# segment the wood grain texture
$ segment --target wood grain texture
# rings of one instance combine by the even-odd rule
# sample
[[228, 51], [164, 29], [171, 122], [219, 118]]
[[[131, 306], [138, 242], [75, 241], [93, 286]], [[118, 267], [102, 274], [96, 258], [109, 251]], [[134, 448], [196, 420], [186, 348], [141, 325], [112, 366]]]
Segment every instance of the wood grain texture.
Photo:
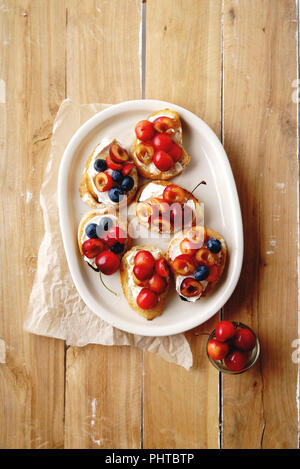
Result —
[[[220, 135], [221, 95], [221, 1], [193, 0], [184, 1], [180, 0], [147, 0], [146, 58], [146, 98], [164, 99], [187, 108], [201, 117]], [[194, 358], [194, 365], [192, 370], [188, 372], [179, 367], [170, 364], [146, 352], [144, 363], [144, 415], [143, 448], [218, 448], [218, 373], [209, 363], [205, 355], [205, 345], [207, 337], [203, 332], [208, 332], [214, 327], [217, 317], [188, 334]]]
[[[91, 345], [84, 348], [70, 347], [67, 352], [66, 387], [66, 423], [65, 448], [139, 448], [141, 427], [141, 395], [142, 353], [136, 349], [129, 347], [108, 347]], [[141, 97], [139, 52], [140, 4], [134, 0], [119, 1], [75, 2], [69, 0], [67, 7], [67, 97], [82, 103], [94, 102], [113, 103]]]
[[259, 0], [224, 1], [224, 130], [225, 148], [229, 157], [237, 183], [242, 207], [245, 239], [245, 250], [244, 265], [240, 281], [233, 297], [224, 308], [226, 319], [238, 319], [253, 327], [258, 332], [262, 345], [261, 361], [253, 370], [234, 379], [224, 375], [223, 404], [223, 448], [297, 448], [297, 410], [296, 401], [297, 379], [297, 365], [292, 362], [292, 341], [297, 338], [297, 180], [298, 173], [297, 156], [297, 104], [292, 101], [292, 83], [297, 77], [297, 15], [294, 1], [283, 1], [271, 2]]
[[158, 0], [147, 0], [146, 58], [146, 99], [164, 99], [182, 106], [197, 114], [211, 126], [218, 136], [220, 135], [221, 101], [221, 22], [222, 4], [221, 0], [216, 0], [212, 2], [208, 0], [166, 0], [162, 2]]
[[139, 1], [133, 0], [120, 1], [116, 0], [106, 0], [82, 2], [67, 0], [67, 49], [66, 53], [67, 65], [67, 97], [84, 102], [99, 102], [111, 104], [132, 99], [137, 99], [141, 98], [140, 79], [140, 65], [139, 46], [141, 11]]
[[134, 347], [102, 347], [98, 345], [90, 345], [83, 348], [70, 347], [67, 352], [66, 409], [65, 432], [65, 448], [140, 448], [141, 396], [141, 355]]
[[62, 1], [56, 0], [49, 2], [39, 0], [33, 1], [1, 1], [0, 18], [0, 80], [1, 86], [0, 113], [0, 133], [1, 157], [0, 161], [1, 207], [0, 241], [1, 257], [1, 304], [0, 337], [4, 340], [6, 349], [6, 363], [0, 364], [0, 448], [55, 448], [63, 446], [64, 391], [64, 342], [30, 335], [23, 332], [23, 324], [36, 266], [38, 248], [43, 232], [43, 225], [39, 202], [39, 192], [45, 164], [53, 120], [61, 100], [64, 96], [64, 48], [65, 14]]

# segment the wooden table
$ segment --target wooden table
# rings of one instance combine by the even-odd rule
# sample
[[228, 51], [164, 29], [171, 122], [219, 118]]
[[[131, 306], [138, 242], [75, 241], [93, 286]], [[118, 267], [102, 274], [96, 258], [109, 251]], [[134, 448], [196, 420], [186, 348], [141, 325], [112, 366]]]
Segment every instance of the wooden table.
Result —
[[[0, 365], [0, 447], [9, 448], [218, 448], [297, 448], [298, 442], [297, 375], [298, 299], [297, 292], [298, 228], [297, 224], [298, 142], [297, 96], [298, 64], [298, 2], [290, 0], [148, 0], [144, 3], [137, 0], [0, 0], [0, 47], [1, 164], [1, 297], [0, 344], [6, 348], [6, 357]], [[217, 322], [218, 316], [188, 334], [195, 361], [192, 371], [187, 371], [152, 354], [128, 347], [87, 346], [66, 348], [62, 341], [30, 335], [22, 330], [36, 266], [38, 249], [43, 233], [42, 213], [39, 204], [39, 192], [47, 157], [53, 121], [60, 104], [65, 97], [84, 103], [95, 102], [117, 103], [126, 100], [144, 98], [164, 99], [182, 106], [197, 114], [211, 126], [225, 146], [237, 184], [243, 215], [245, 242], [245, 254], [242, 275], [233, 296], [220, 313], [226, 319], [242, 320], [258, 332], [262, 345], [261, 360], [251, 371], [239, 376], [219, 375], [205, 357], [205, 335]]]

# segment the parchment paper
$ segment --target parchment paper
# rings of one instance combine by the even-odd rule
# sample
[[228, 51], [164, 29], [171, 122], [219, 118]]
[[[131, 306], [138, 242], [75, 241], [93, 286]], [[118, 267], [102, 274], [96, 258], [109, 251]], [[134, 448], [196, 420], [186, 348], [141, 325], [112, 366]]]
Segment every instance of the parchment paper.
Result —
[[67, 143], [78, 128], [94, 114], [109, 106], [104, 104], [96, 104], [80, 105], [66, 98], [62, 103], [59, 109], [54, 123], [49, 158], [46, 168], [40, 195], [40, 202], [43, 212], [45, 232], [38, 254], [37, 269], [29, 302], [27, 315], [24, 326], [26, 331], [40, 335], [62, 339], [66, 341], [67, 345], [82, 346], [91, 343], [105, 345], [132, 345], [159, 355], [168, 361], [173, 362], [188, 369], [192, 366], [193, 359], [189, 344], [184, 335], [180, 334], [167, 337], [150, 337], [140, 336], [124, 332], [115, 328], [101, 319], [89, 310], [78, 294], [71, 277], [65, 256], [59, 225], [57, 198], [57, 180], [60, 161]]

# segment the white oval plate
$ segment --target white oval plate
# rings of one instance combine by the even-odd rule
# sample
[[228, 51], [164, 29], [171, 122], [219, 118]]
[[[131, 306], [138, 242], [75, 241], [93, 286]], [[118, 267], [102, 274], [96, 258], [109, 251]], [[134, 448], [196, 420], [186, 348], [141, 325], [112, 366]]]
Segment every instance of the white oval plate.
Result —
[[[58, 184], [58, 198], [60, 223], [65, 251], [72, 278], [81, 297], [91, 311], [114, 326], [125, 331], [146, 336], [163, 336], [183, 332], [199, 325], [213, 316], [225, 303], [233, 292], [239, 278], [243, 256], [243, 234], [241, 212], [235, 183], [229, 162], [222, 145], [212, 130], [198, 117], [182, 107], [166, 102], [154, 100], [135, 100], [114, 105], [95, 115], [79, 128], [70, 141], [64, 153], [60, 166]], [[172, 180], [190, 191], [202, 180], [206, 180], [206, 185], [200, 185], [194, 194], [204, 204], [205, 214], [205, 225], [219, 232], [226, 240], [228, 251], [228, 262], [221, 280], [208, 296], [194, 303], [182, 302], [173, 287], [168, 295], [164, 312], [161, 316], [151, 321], [146, 320], [130, 308], [122, 292], [120, 281], [119, 272], [111, 276], [104, 276], [106, 282], [119, 296], [114, 296], [100, 284], [99, 276], [80, 257], [77, 242], [77, 230], [81, 217], [90, 208], [81, 201], [79, 194], [80, 178], [87, 158], [103, 137], [116, 137], [128, 150], [134, 137], [134, 129], [137, 122], [155, 111], [166, 107], [176, 110], [181, 117], [183, 128], [183, 145], [191, 156], [191, 163], [184, 172]], [[140, 239], [135, 240], [135, 244], [152, 244], [166, 249], [170, 239]]]

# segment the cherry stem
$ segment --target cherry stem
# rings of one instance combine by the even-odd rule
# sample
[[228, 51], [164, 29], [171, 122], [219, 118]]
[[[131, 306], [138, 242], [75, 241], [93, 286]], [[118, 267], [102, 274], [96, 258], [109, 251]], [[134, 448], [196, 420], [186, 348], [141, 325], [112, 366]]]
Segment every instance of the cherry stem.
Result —
[[197, 184], [191, 192], [191, 196], [195, 190], [202, 184], [206, 185], [206, 181], [203, 180]]
[[101, 282], [103, 285], [108, 291], [116, 296], [117, 296], [119, 295], [108, 287], [107, 286], [104, 282], [100, 271], [99, 274], [99, 275]]

